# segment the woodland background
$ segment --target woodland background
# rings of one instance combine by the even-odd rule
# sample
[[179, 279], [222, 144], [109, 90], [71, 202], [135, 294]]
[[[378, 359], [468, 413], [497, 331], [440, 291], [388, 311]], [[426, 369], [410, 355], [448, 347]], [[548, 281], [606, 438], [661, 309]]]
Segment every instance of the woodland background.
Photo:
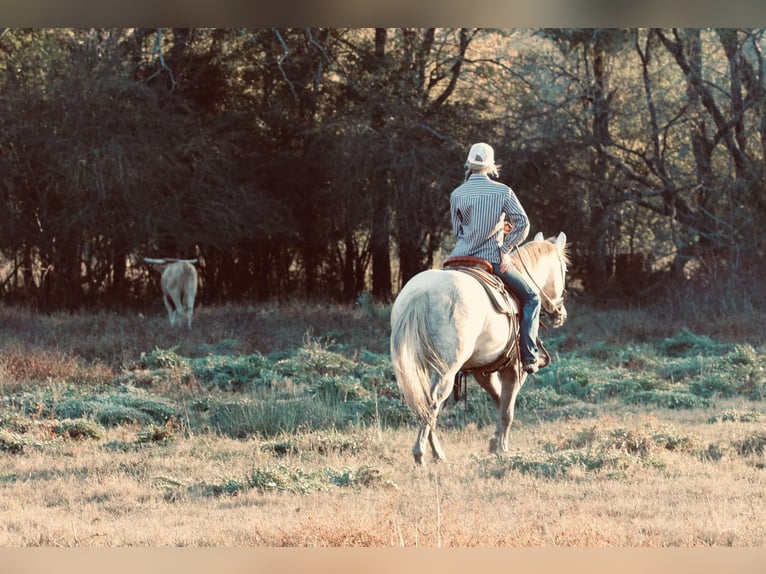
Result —
[[198, 257], [201, 282], [200, 299], [206, 303], [251, 301], [288, 296], [350, 303], [368, 292], [377, 301], [388, 302], [412, 275], [437, 263], [450, 246], [448, 195], [462, 179], [465, 152], [474, 140], [492, 143], [501, 167], [500, 179], [513, 187], [531, 217], [533, 233], [566, 231], [571, 244], [570, 288], [600, 301], [640, 304], [661, 299], [708, 301], [716, 311], [746, 311], [764, 302], [766, 103], [763, 29], [477, 29], [473, 28], [365, 29], [61, 29], [0, 29], [0, 297], [5, 302], [52, 310], [142, 305], [148, 288], [156, 292], [158, 277], [141, 262], [144, 256]]

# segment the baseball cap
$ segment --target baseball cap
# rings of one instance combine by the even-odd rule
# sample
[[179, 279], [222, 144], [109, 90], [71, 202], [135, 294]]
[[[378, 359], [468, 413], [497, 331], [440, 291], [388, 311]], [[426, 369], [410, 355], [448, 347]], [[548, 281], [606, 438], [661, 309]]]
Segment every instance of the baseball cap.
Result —
[[467, 163], [482, 166], [494, 166], [494, 150], [488, 143], [474, 143], [470, 149], [467, 160]]

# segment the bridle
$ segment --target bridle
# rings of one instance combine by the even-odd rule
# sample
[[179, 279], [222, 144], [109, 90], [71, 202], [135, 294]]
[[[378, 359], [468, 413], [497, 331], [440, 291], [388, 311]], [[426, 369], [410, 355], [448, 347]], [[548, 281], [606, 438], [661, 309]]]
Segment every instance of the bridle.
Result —
[[[529, 278], [548, 305], [542, 305], [543, 310], [555, 323], [563, 317], [566, 317], [566, 311], [564, 307], [564, 302], [567, 296], [567, 290], [564, 288], [560, 297], [554, 300], [549, 297], [535, 280], [528, 268], [517, 244], [514, 248], [517, 252], [523, 268]], [[565, 285], [565, 261], [559, 253], [558, 259], [560, 264], [560, 271], [562, 279], [562, 285]]]

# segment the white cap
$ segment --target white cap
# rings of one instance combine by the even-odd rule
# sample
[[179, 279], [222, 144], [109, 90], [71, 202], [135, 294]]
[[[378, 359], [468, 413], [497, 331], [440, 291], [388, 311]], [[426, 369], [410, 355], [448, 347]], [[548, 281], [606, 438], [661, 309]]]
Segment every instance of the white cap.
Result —
[[467, 163], [480, 166], [494, 166], [494, 150], [488, 143], [474, 143], [470, 149], [467, 160]]

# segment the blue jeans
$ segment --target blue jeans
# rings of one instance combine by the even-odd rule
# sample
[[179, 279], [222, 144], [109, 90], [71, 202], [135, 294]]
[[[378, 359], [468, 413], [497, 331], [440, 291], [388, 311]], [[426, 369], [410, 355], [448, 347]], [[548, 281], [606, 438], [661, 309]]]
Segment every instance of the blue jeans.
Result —
[[501, 272], [499, 264], [493, 264], [493, 268], [496, 275], [501, 278], [504, 283], [519, 299], [522, 307], [521, 312], [520, 337], [521, 341], [521, 357], [524, 364], [537, 361], [538, 356], [537, 342], [541, 305], [540, 295], [529, 286], [520, 272], [512, 267], [507, 272]]

